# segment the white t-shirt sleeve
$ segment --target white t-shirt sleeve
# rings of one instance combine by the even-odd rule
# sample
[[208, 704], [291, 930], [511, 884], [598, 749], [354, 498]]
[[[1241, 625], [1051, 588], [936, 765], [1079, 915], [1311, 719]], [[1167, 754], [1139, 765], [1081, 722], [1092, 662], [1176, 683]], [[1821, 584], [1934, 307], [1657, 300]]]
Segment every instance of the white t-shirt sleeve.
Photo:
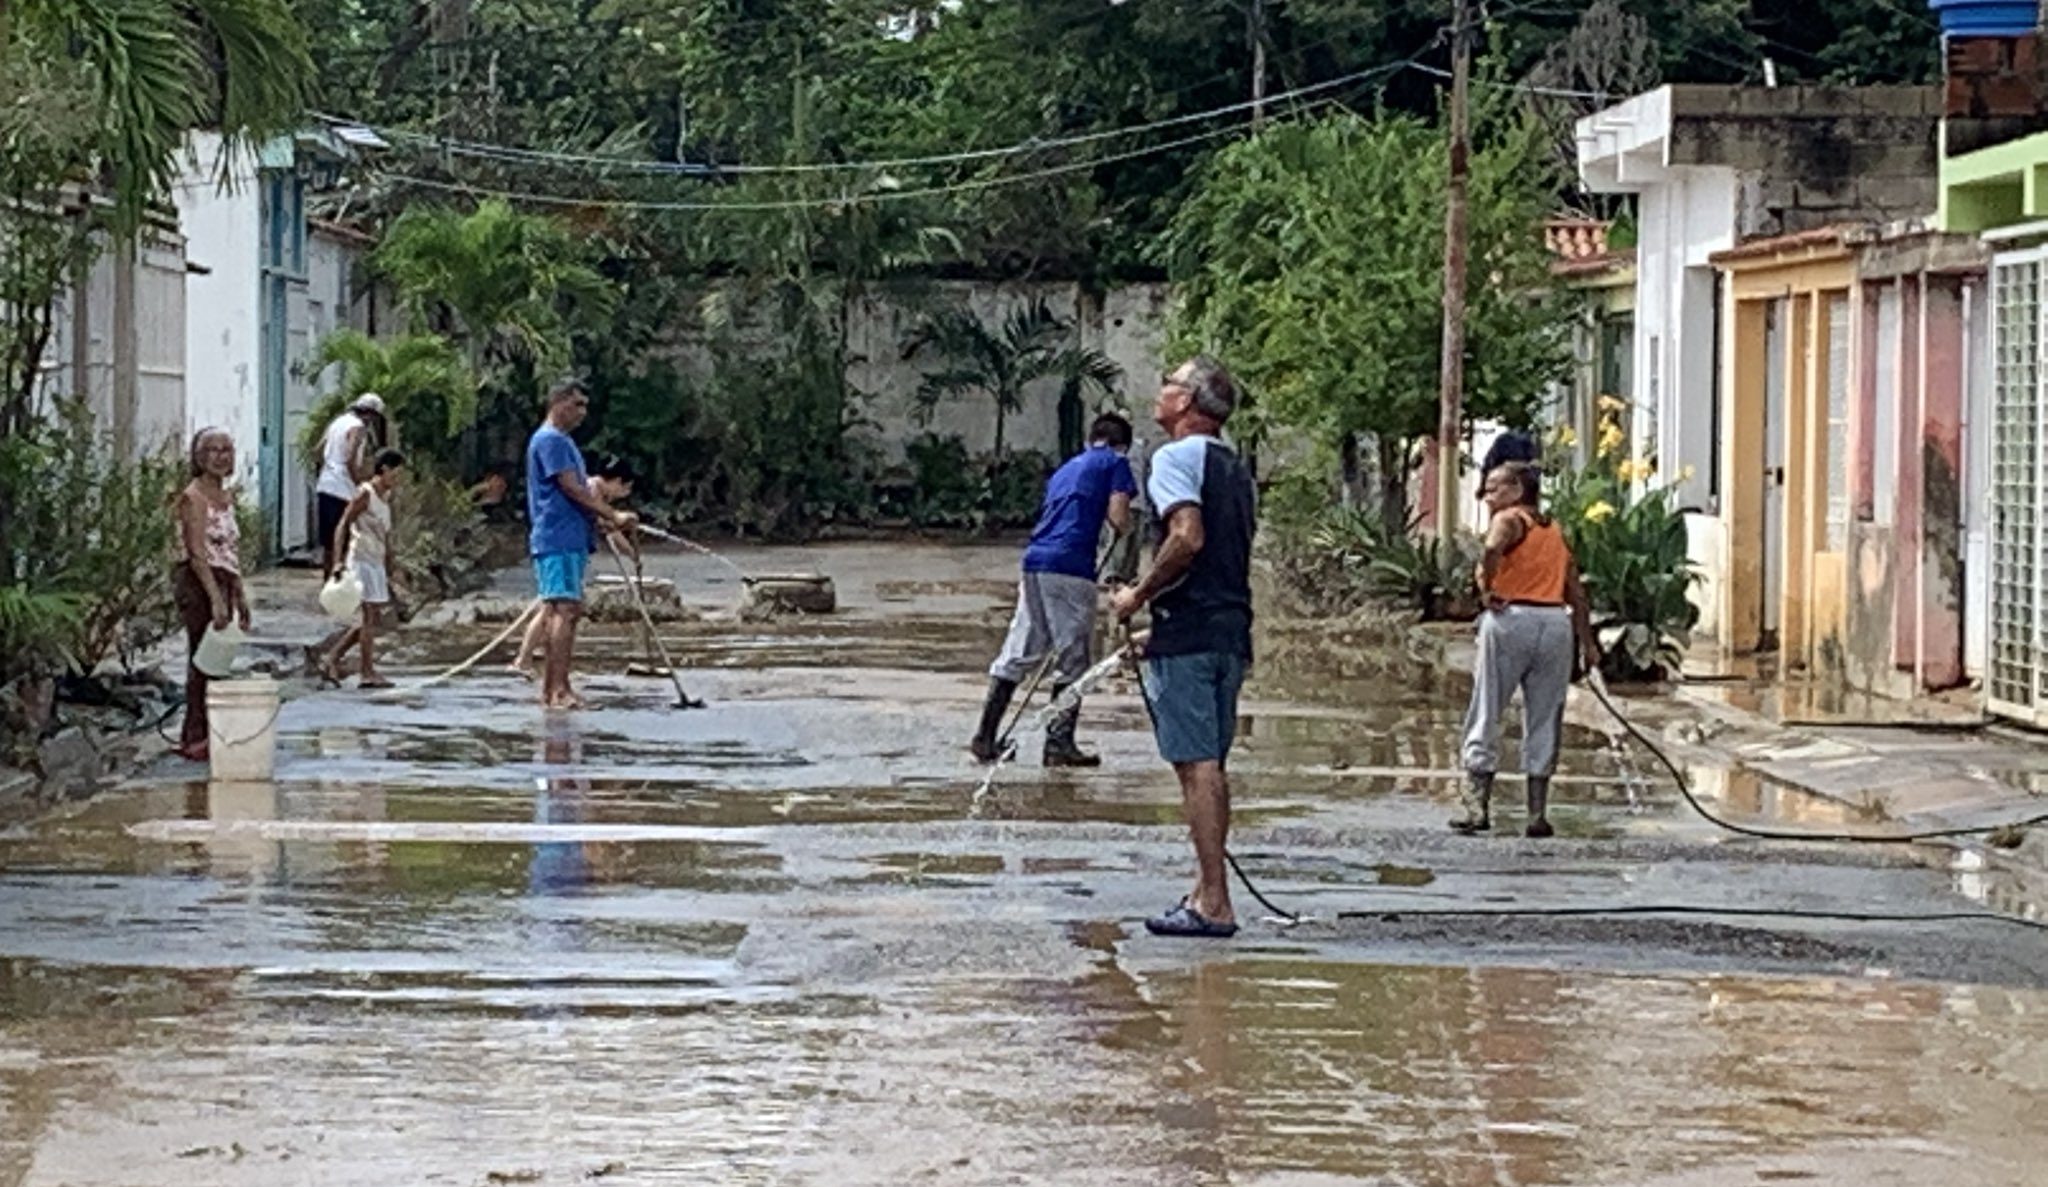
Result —
[[1207, 450], [1207, 438], [1190, 437], [1161, 446], [1152, 456], [1146, 491], [1155, 514], [1164, 517], [1177, 507], [1191, 504], [1200, 506]]

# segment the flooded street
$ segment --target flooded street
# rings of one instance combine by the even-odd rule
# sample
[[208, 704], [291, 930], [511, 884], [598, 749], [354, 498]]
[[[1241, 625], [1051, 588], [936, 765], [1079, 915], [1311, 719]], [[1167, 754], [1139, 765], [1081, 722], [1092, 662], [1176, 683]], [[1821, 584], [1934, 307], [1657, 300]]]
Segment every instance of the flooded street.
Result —
[[[1519, 783], [1506, 784], [1491, 839], [1448, 833], [1466, 683], [1383, 640], [1365, 643], [1294, 624], [1264, 637], [1234, 771], [1236, 854], [1267, 896], [1310, 921], [1284, 928], [1240, 893], [1241, 936], [1225, 945], [1154, 939], [1138, 923], [1184, 892], [1191, 867], [1172, 775], [1156, 758], [1134, 688], [1114, 685], [1084, 708], [1081, 739], [1106, 758], [1099, 771], [1041, 771], [1034, 735], [977, 812], [964, 744], [1009, 607], [1015, 548], [890, 544], [733, 552], [750, 572], [816, 569], [835, 577], [843, 610], [832, 618], [737, 622], [738, 580], [703, 557], [652, 558], [706, 619], [663, 628], [703, 711], [678, 711], [668, 682], [622, 674], [639, 650], [624, 627], [589, 629], [579, 664], [591, 711], [546, 719], [502, 658], [458, 680], [382, 701], [330, 689], [285, 704], [275, 784], [211, 788], [168, 760], [113, 794], [0, 834], [0, 1185], [553, 1184], [1650, 1184], [1679, 1187], [1766, 1183], [2035, 1184], [2048, 1093], [2048, 934], [1981, 920], [1910, 923], [1666, 914], [1534, 917], [1434, 912], [1673, 906], [1919, 915], [2008, 906], [1927, 850], [1753, 842], [1693, 816], [1644, 755], [1619, 756], [1596, 731], [1573, 729], [1554, 795], [1555, 842], [1520, 838]], [[406, 633], [391, 672], [404, 687], [454, 663], [498, 629], [481, 626]], [[1700, 784], [1731, 817], [1837, 824], [1825, 804], [1791, 802], [1706, 771]]]

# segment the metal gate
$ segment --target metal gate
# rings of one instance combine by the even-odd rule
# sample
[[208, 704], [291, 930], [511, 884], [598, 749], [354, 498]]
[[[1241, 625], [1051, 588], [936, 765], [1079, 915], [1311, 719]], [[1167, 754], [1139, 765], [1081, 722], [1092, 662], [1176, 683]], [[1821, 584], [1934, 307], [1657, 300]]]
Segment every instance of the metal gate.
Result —
[[2043, 485], [2048, 479], [2048, 459], [2043, 456], [2044, 397], [2042, 365], [2044, 262], [2048, 262], [2048, 247], [1997, 254], [1992, 268], [1992, 422], [1990, 490], [1990, 649], [1986, 686], [1986, 706], [1996, 714], [2035, 724], [2048, 723], [2048, 655], [2044, 655], [2044, 640], [2048, 640], [2048, 592], [2041, 587], [2048, 570], [2048, 537], [2043, 536]]

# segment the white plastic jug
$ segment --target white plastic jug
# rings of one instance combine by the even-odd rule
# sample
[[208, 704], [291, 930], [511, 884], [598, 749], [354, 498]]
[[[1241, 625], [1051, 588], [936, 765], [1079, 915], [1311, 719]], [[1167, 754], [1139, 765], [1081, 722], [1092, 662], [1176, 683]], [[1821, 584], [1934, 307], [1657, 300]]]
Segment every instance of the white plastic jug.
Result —
[[352, 565], [345, 565], [323, 587], [319, 596], [319, 602], [323, 611], [334, 619], [346, 623], [354, 620], [361, 606], [364, 592], [360, 578]]
[[280, 704], [278, 685], [273, 679], [255, 679], [214, 681], [207, 690], [210, 768], [212, 779], [218, 782], [261, 782], [271, 779], [274, 769], [276, 727]]
[[210, 627], [202, 637], [191, 662], [203, 674], [214, 679], [221, 679], [232, 675], [235, 660], [240, 647], [245, 640], [245, 635], [235, 623], [231, 622], [224, 628]]

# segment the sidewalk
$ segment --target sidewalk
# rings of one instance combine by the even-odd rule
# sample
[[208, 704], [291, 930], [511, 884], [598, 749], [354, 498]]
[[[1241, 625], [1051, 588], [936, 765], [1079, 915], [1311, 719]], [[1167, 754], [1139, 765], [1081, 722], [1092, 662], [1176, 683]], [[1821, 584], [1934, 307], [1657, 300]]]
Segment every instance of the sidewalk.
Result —
[[[1983, 719], [1964, 706], [1905, 703], [1795, 684], [1741, 679], [1689, 682], [1654, 690], [1612, 690], [1619, 708], [1691, 775], [1696, 794], [1735, 819], [1763, 818], [1798, 827], [1907, 833], [1996, 826], [2048, 813], [2048, 737]], [[2007, 874], [2030, 904], [2048, 900], [2048, 824], [2026, 830], [2013, 847], [2002, 847], [1981, 836], [1939, 841], [1957, 854], [1950, 866], [1960, 874], [1975, 870]], [[1435, 625], [1417, 629], [1451, 666], [1469, 672], [1473, 658], [1468, 629], [1454, 631]], [[1569, 722], [1614, 736], [1620, 729], [1591, 693], [1576, 688], [1566, 709]], [[1637, 749], [1638, 769], [1654, 781], [1669, 778], [1660, 765]]]

